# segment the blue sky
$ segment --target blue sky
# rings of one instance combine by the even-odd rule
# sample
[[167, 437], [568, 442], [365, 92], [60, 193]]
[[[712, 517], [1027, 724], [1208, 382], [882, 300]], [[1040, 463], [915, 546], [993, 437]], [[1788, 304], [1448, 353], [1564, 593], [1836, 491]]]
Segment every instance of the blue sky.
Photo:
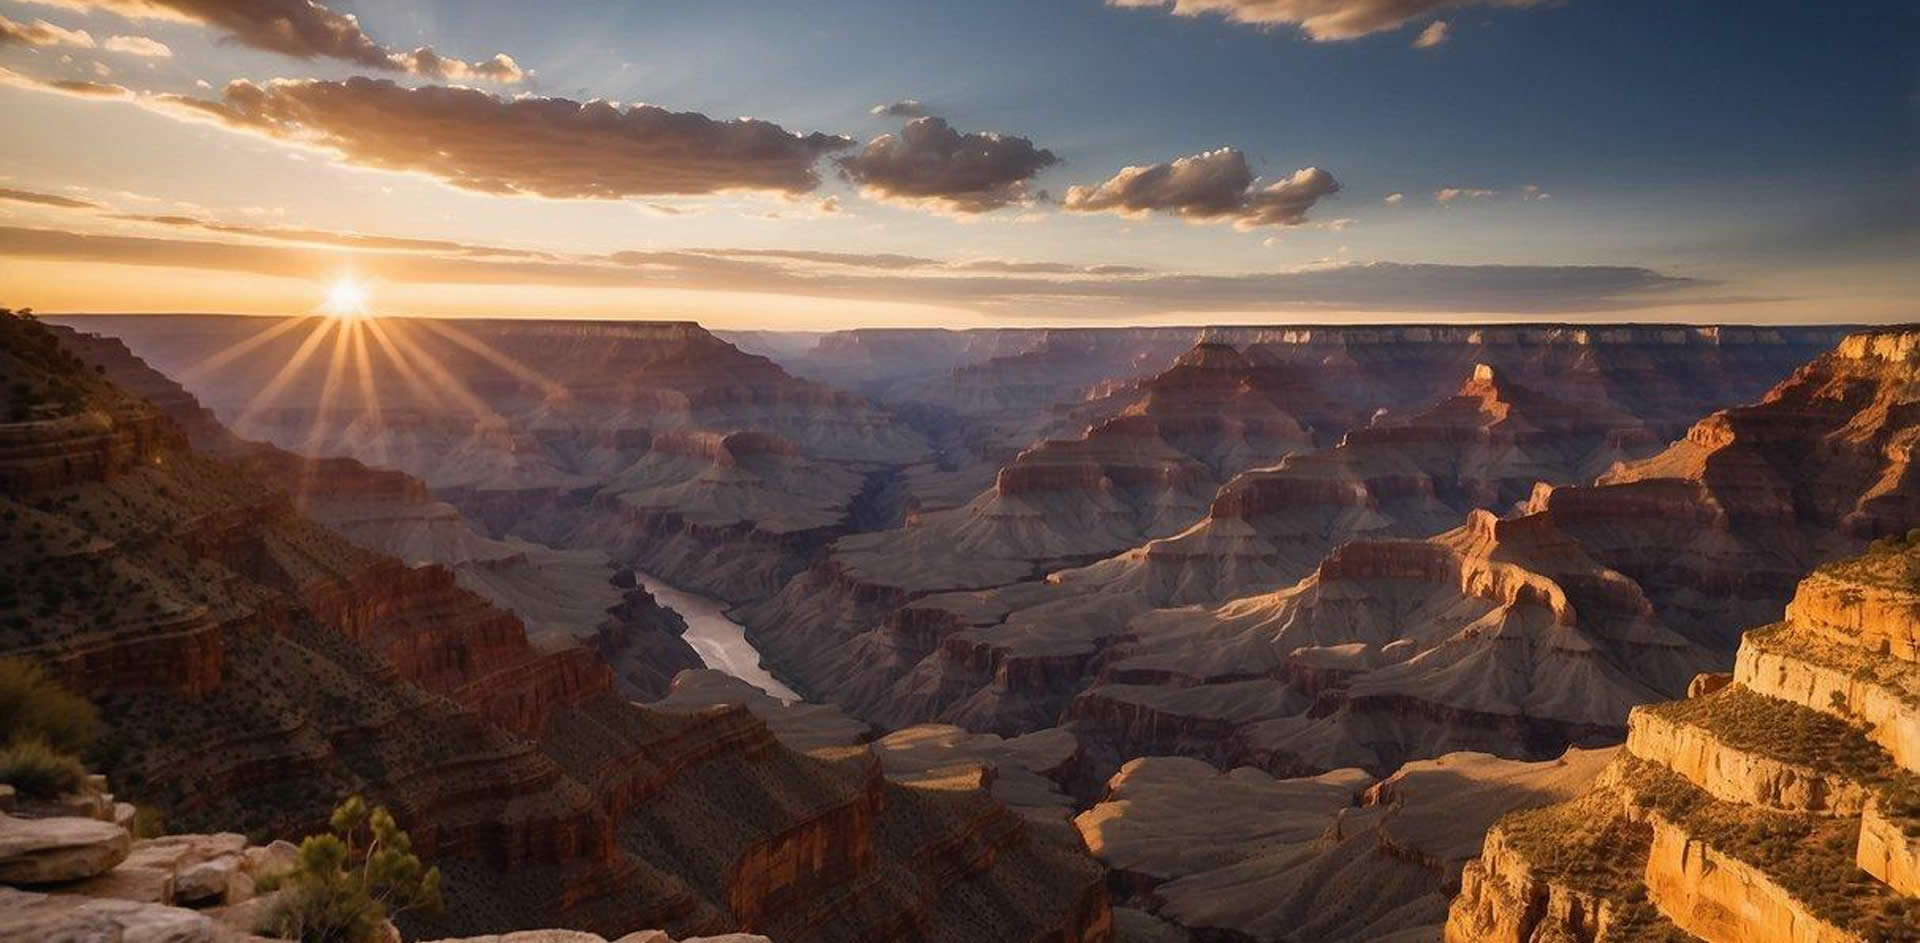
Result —
[[[111, 0], [77, 0], [84, 9], [0, 1], [9, 22], [87, 31], [95, 45], [0, 43], [0, 63], [15, 75], [0, 103], [29, 133], [0, 142], [1, 188], [75, 195], [120, 213], [79, 213], [21, 200], [0, 206], [0, 224], [30, 231], [0, 242], [0, 275], [47, 287], [63, 306], [85, 303], [91, 267], [129, 268], [109, 251], [41, 250], [32, 233], [56, 229], [140, 238], [181, 238], [123, 218], [148, 200], [180, 207], [205, 220], [463, 241], [577, 255], [704, 248], [907, 254], [948, 263], [987, 259], [1130, 266], [1170, 275], [1262, 275], [1362, 263], [1636, 267], [1675, 281], [1649, 300], [1632, 278], [1607, 304], [1518, 295], [1444, 304], [1435, 316], [1909, 321], [1920, 185], [1920, 15], [1911, 3], [1660, 3], [1626, 0], [1450, 5], [1418, 0], [1271, 0], [1268, 8], [1396, 7], [1427, 11], [1358, 38], [1315, 40], [1298, 27], [1093, 0], [783, 3], [706, 0], [640, 3], [329, 2], [386, 50], [423, 46], [473, 62], [503, 51], [532, 77], [510, 86], [467, 81], [491, 94], [644, 102], [719, 120], [752, 115], [790, 132], [847, 135], [854, 143], [815, 164], [822, 183], [804, 192], [753, 189], [563, 201], [456, 188], [432, 173], [398, 172], [284, 134], [209, 125], [151, 105], [168, 93], [217, 100], [228, 80], [381, 78], [418, 88], [437, 80], [251, 46], [204, 9], [247, 3], [179, 0], [188, 23], [123, 18]], [[910, 98], [957, 131], [1024, 137], [1058, 159], [1017, 181], [984, 213], [887, 192], [884, 166], [851, 183], [833, 161], [903, 126], [869, 107]], [[1059, 203], [1072, 186], [1096, 187], [1130, 165], [1151, 165], [1224, 147], [1238, 149], [1262, 186], [1317, 167], [1339, 183], [1278, 224], [1231, 226], [1244, 215], [1197, 216], [1165, 201], [1134, 213], [1070, 212]], [[920, 324], [930, 320], [1298, 320], [1285, 293], [1247, 310], [1152, 292], [1155, 302], [1076, 306], [957, 303], [947, 290], [917, 292], [902, 277], [841, 292], [810, 284], [767, 318]], [[690, 302], [700, 316], [747, 322], [763, 294], [708, 274], [631, 287], [545, 283], [558, 309], [659, 313]], [[313, 281], [262, 262], [238, 276], [228, 309], [296, 307]], [[474, 313], [471, 286], [393, 278], [379, 294], [416, 313]], [[1356, 290], [1351, 301], [1315, 299], [1305, 313], [1348, 320], [1419, 312], [1418, 297], [1378, 308], [1378, 292]], [[33, 83], [80, 78], [127, 90], [110, 101], [53, 94]], [[105, 37], [124, 33], [164, 42], [171, 56], [125, 56], [104, 49]], [[1415, 49], [1416, 36], [1444, 20], [1445, 42]], [[169, 306], [221, 306], [204, 288]], [[194, 240], [250, 241], [248, 232], [199, 233]], [[133, 299], [101, 295], [97, 306], [125, 310]]]

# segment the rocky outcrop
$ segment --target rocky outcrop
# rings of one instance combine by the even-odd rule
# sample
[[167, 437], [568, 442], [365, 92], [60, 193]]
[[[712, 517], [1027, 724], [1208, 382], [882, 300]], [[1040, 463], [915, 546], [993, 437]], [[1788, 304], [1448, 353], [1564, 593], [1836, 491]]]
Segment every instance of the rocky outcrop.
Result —
[[1487, 826], [1503, 813], [1564, 800], [1590, 784], [1614, 751], [1574, 751], [1559, 759], [1527, 764], [1479, 754], [1452, 754], [1412, 764], [1382, 782], [1348, 769], [1309, 779], [1276, 779], [1245, 767], [1224, 774], [1194, 760], [1153, 757], [1130, 761], [1111, 781], [1106, 799], [1075, 819], [1093, 852], [1111, 867], [1129, 902], [1194, 933], [1196, 938], [1353, 940], [1420, 939], [1436, 933], [1466, 860], [1477, 853]]
[[[1625, 751], [1585, 795], [1567, 804], [1505, 818], [1489, 833], [1481, 862], [1472, 866], [1446, 925], [1447, 940], [1638, 939], [1663, 927], [1709, 941], [1920, 940], [1920, 898], [1914, 877], [1920, 818], [1920, 776], [1910, 758], [1896, 757], [1884, 744], [1902, 742], [1885, 727], [1900, 720], [1888, 703], [1909, 699], [1920, 673], [1884, 641], [1908, 615], [1904, 610], [1889, 617], [1868, 590], [1906, 587], [1920, 568], [1920, 547], [1889, 539], [1862, 556], [1826, 566], [1807, 578], [1785, 624], [1748, 633], [1733, 681], [1683, 701], [1635, 708]], [[1590, 849], [1593, 859], [1569, 856], [1568, 849]]]

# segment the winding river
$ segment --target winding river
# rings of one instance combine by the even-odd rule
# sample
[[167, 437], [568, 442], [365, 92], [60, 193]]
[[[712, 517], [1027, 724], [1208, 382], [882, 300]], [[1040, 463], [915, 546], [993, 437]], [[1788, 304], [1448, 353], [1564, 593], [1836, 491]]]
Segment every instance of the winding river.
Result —
[[790, 703], [801, 700], [800, 696], [761, 667], [759, 654], [745, 636], [743, 627], [727, 617], [725, 605], [714, 599], [677, 589], [645, 573], [636, 573], [637, 581], [662, 604], [680, 613], [689, 627], [683, 636], [709, 669], [719, 670], [755, 686], [777, 698]]

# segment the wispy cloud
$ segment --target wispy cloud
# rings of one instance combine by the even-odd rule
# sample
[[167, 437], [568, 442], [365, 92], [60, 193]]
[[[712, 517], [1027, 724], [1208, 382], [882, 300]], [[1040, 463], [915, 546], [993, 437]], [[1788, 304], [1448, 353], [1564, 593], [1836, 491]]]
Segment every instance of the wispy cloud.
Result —
[[84, 30], [67, 29], [43, 20], [36, 20], [29, 24], [14, 21], [0, 15], [0, 45], [67, 46], [82, 48], [92, 48], [96, 45], [92, 36]]
[[[775, 293], [799, 296], [948, 305], [1008, 316], [1140, 316], [1173, 311], [1276, 311], [1353, 310], [1498, 313], [1542, 315], [1625, 310], [1671, 302], [1673, 291], [1703, 284], [1642, 268], [1618, 266], [1437, 265], [1381, 262], [1322, 265], [1297, 270], [1216, 275], [1141, 272], [1138, 268], [983, 260], [922, 265], [911, 257], [834, 254], [802, 259], [789, 250], [645, 250], [596, 255], [517, 256], [464, 244], [457, 254], [373, 250], [353, 252], [352, 264], [359, 275], [398, 283], [534, 285]], [[305, 247], [0, 226], [0, 257], [136, 265], [246, 273], [312, 280], [329, 278], [342, 263], [337, 253]]]
[[1376, 33], [1396, 29], [1447, 10], [1478, 6], [1521, 8], [1542, 5], [1547, 0], [1106, 0], [1110, 7], [1169, 9], [1176, 16], [1195, 17], [1214, 14], [1230, 21], [1260, 27], [1293, 26], [1315, 41], [1349, 40]]
[[170, 58], [173, 54], [171, 48], [159, 41], [144, 36], [112, 36], [102, 44], [105, 50], [149, 58]]

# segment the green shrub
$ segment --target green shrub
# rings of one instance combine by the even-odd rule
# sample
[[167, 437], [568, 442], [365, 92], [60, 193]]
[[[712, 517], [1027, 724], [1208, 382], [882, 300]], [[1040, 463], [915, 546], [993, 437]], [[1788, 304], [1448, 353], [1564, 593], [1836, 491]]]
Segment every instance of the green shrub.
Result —
[[15, 741], [0, 749], [0, 782], [11, 786], [24, 797], [50, 799], [77, 791], [83, 783], [87, 774], [85, 767], [77, 758], [54, 749], [41, 740], [27, 739]]
[[102, 727], [96, 708], [89, 701], [72, 694], [48, 677], [39, 663], [25, 657], [0, 658], [0, 736], [8, 742], [39, 740], [60, 751], [78, 754], [100, 735]]
[[380, 939], [383, 922], [392, 915], [411, 910], [438, 912], [442, 905], [439, 869], [424, 867], [410, 849], [410, 840], [383, 806], [370, 810], [357, 795], [337, 806], [330, 821], [332, 833], [308, 837], [302, 842], [296, 863], [290, 872], [261, 882], [261, 890], [283, 889], [287, 891], [262, 918], [256, 932], [307, 943], [367, 943]]

